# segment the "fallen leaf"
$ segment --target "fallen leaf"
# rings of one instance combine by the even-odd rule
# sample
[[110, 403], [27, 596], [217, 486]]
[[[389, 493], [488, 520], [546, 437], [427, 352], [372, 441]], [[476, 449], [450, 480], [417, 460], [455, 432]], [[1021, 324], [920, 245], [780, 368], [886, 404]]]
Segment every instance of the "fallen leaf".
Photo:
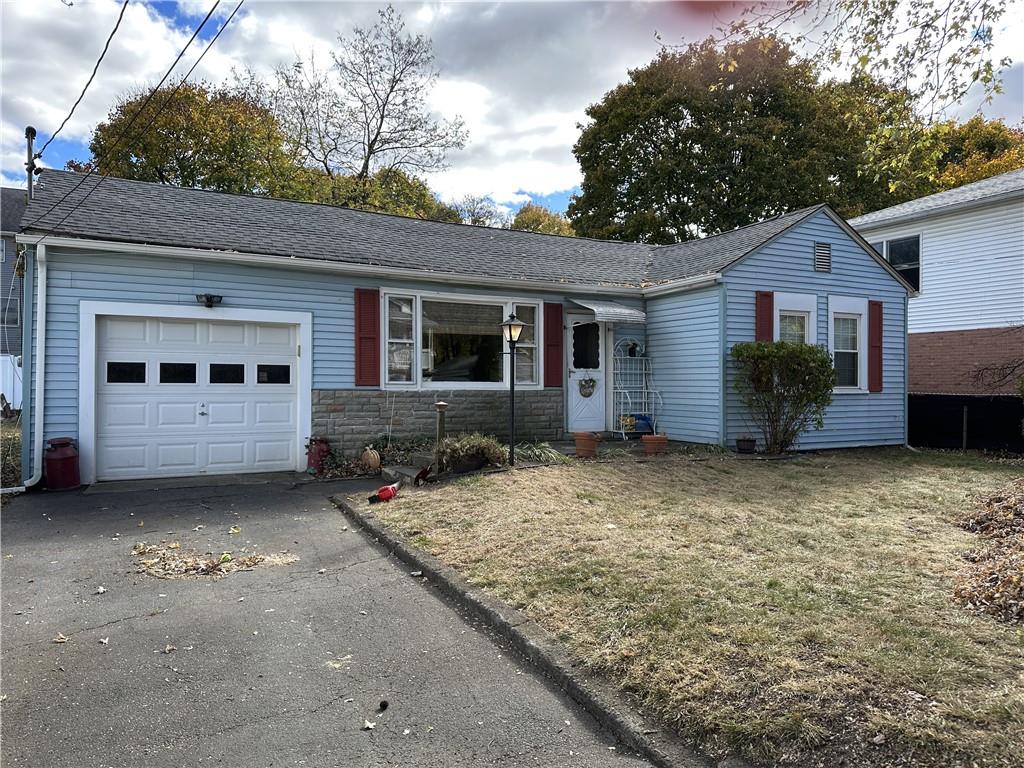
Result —
[[69, 639], [68, 637], [59, 632], [56, 635], [51, 642], [59, 644], [67, 643]]
[[371, 730], [375, 728], [376, 723], [368, 720], [364, 720], [364, 725], [362, 726], [362, 730]]
[[237, 525], [233, 525], [228, 529], [228, 533], [234, 535], [232, 534], [237, 534], [241, 532], [241, 528]]
[[181, 545], [180, 542], [172, 542], [167, 545], [167, 549], [171, 549], [172, 550], [176, 549], [180, 549]]
[[423, 574], [423, 572], [418, 570], [419, 571], [414, 571], [410, 573], [410, 576], [415, 577], [421, 577]]
[[409, 735], [411, 732], [409, 728], [405, 728], [403, 731], [403, 735]]
[[167, 644], [164, 649], [162, 653], [169, 654], [173, 652], [173, 651], [177, 650], [176, 647], [170, 644]]
[[107, 591], [105, 587], [101, 585], [96, 590], [94, 594], [102, 594], [106, 592]]
[[99, 643], [105, 645], [109, 644], [109, 637], [105, 638], [101, 638], [99, 639]]
[[326, 569], [324, 568], [322, 568], [317, 571], [318, 574], [324, 574], [326, 573]]

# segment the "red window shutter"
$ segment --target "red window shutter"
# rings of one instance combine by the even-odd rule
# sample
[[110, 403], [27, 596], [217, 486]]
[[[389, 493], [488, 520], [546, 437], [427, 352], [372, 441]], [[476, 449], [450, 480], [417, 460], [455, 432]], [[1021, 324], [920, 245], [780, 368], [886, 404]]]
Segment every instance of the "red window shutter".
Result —
[[377, 289], [355, 289], [355, 386], [380, 386], [380, 295]]
[[544, 366], [543, 383], [545, 387], [561, 387], [563, 380], [563, 308], [561, 304], [551, 303], [545, 303], [543, 320], [544, 348], [543, 362]]
[[774, 340], [774, 293], [767, 291], [757, 291], [755, 305], [755, 341], [765, 341], [770, 342]]
[[881, 392], [883, 388], [883, 304], [879, 301], [869, 301], [868, 312], [868, 386], [869, 392]]

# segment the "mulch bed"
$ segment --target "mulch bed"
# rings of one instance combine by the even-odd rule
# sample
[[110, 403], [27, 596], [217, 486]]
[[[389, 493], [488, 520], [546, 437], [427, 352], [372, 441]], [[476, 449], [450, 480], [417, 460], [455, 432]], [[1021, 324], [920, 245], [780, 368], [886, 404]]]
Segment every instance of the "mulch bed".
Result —
[[1018, 624], [1024, 623], [1024, 477], [1013, 481], [996, 492], [979, 500], [975, 509], [965, 513], [956, 521], [959, 526], [983, 537], [985, 545], [964, 555], [969, 564], [958, 576], [953, 593], [968, 609], [990, 615], [1001, 621]]

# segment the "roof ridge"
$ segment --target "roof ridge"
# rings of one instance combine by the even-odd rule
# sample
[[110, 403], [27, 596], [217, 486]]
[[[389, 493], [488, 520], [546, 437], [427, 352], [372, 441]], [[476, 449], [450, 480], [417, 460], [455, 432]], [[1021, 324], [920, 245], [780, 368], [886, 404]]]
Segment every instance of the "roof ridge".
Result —
[[[227, 192], [197, 187], [190, 187], [133, 179], [110, 175], [90, 174], [98, 180], [112, 179], [122, 183], [205, 194], [265, 202], [311, 206], [335, 210], [347, 211], [357, 215], [384, 217], [480, 230], [508, 232], [523, 235], [591, 242], [606, 244], [611, 243], [627, 246], [638, 246], [648, 250], [654, 249], [653, 245], [634, 241], [612, 240], [588, 237], [553, 234], [461, 222], [449, 222], [382, 211], [373, 211], [326, 203], [263, 195]], [[53, 174], [84, 178], [90, 175], [64, 169], [46, 168], [41, 171], [40, 177]]]

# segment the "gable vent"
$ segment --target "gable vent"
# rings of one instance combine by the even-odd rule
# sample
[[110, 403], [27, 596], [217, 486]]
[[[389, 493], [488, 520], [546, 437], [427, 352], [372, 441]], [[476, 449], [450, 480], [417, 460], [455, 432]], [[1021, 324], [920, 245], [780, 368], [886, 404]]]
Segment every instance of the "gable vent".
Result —
[[832, 265], [832, 260], [831, 243], [817, 242], [814, 245], [814, 267], [815, 271], [830, 272]]

